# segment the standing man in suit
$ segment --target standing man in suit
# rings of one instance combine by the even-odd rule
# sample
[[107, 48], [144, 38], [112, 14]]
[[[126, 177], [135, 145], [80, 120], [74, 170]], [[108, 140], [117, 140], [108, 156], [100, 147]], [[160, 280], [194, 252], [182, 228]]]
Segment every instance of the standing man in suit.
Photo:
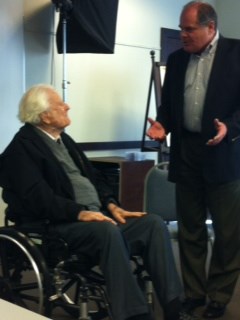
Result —
[[[217, 14], [211, 5], [197, 1], [192, 1], [185, 5], [180, 16], [180, 29], [183, 48], [171, 54], [168, 60], [162, 95], [162, 104], [159, 108], [156, 121], [149, 119], [151, 126], [146, 134], [152, 139], [163, 141], [168, 133], [171, 133], [169, 180], [176, 182], [176, 191], [179, 231], [179, 239], [181, 263], [186, 299], [184, 305], [184, 311], [191, 314], [198, 307], [207, 304], [203, 314], [204, 318], [216, 318], [222, 316], [232, 296], [239, 273], [240, 263], [240, 40], [227, 39], [220, 36], [217, 27]], [[207, 245], [208, 241], [206, 225], [207, 213], [210, 212], [213, 223], [215, 238], [208, 274], [206, 272]]]

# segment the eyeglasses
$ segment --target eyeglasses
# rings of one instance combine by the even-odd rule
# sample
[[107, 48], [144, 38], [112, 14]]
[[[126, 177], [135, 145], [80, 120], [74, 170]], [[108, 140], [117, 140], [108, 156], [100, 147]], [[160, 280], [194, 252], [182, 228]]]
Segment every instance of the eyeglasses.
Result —
[[187, 28], [180, 27], [180, 32], [183, 32], [188, 34], [192, 34], [193, 33], [202, 27], [203, 26], [198, 26], [200, 27], [185, 27]]
[[180, 32], [184, 32], [188, 34], [191, 34], [200, 29], [204, 27], [207, 27], [209, 23], [212, 20], [209, 20], [203, 23], [197, 25], [199, 26], [195, 27], [184, 27], [186, 28], [179, 26], [180, 30]]

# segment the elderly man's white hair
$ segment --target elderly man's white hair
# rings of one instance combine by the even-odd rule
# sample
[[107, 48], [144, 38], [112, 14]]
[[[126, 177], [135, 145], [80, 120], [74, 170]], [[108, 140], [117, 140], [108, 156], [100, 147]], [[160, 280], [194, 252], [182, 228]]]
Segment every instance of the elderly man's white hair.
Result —
[[39, 115], [43, 112], [49, 109], [50, 105], [49, 98], [49, 92], [52, 91], [57, 91], [52, 86], [44, 84], [38, 84], [28, 89], [21, 99], [19, 105], [19, 110], [18, 117], [21, 122], [36, 125], [40, 122], [40, 118]]

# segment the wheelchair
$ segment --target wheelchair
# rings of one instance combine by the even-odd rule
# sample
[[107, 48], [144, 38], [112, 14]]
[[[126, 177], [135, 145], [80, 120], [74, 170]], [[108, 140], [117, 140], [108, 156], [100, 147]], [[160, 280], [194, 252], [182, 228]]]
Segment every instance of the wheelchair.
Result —
[[[21, 227], [9, 224], [6, 218], [5, 226], [0, 228], [0, 298], [41, 314], [48, 317], [52, 317], [54, 309], [58, 307], [62, 308], [72, 318], [80, 320], [98, 320], [106, 318], [113, 320], [109, 299], [105, 287], [105, 282], [101, 273], [96, 266], [91, 266], [83, 258], [70, 253], [67, 245], [64, 241], [49, 234], [47, 230], [47, 223], [42, 226]], [[141, 288], [145, 292], [147, 301], [151, 307], [152, 304], [152, 288], [150, 278], [145, 271], [142, 261], [137, 257], [130, 257], [134, 266], [133, 271]]]

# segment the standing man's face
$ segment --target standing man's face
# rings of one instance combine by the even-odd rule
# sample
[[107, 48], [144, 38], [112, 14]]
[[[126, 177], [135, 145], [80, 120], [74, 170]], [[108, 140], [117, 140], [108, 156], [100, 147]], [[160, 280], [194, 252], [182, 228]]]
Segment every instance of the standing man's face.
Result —
[[207, 21], [206, 24], [199, 24], [197, 16], [197, 7], [191, 7], [182, 12], [180, 19], [180, 23], [179, 26], [181, 31], [180, 31], [183, 48], [186, 52], [193, 53], [199, 53], [203, 52], [206, 47], [207, 47], [214, 37], [216, 33], [214, 21]]

